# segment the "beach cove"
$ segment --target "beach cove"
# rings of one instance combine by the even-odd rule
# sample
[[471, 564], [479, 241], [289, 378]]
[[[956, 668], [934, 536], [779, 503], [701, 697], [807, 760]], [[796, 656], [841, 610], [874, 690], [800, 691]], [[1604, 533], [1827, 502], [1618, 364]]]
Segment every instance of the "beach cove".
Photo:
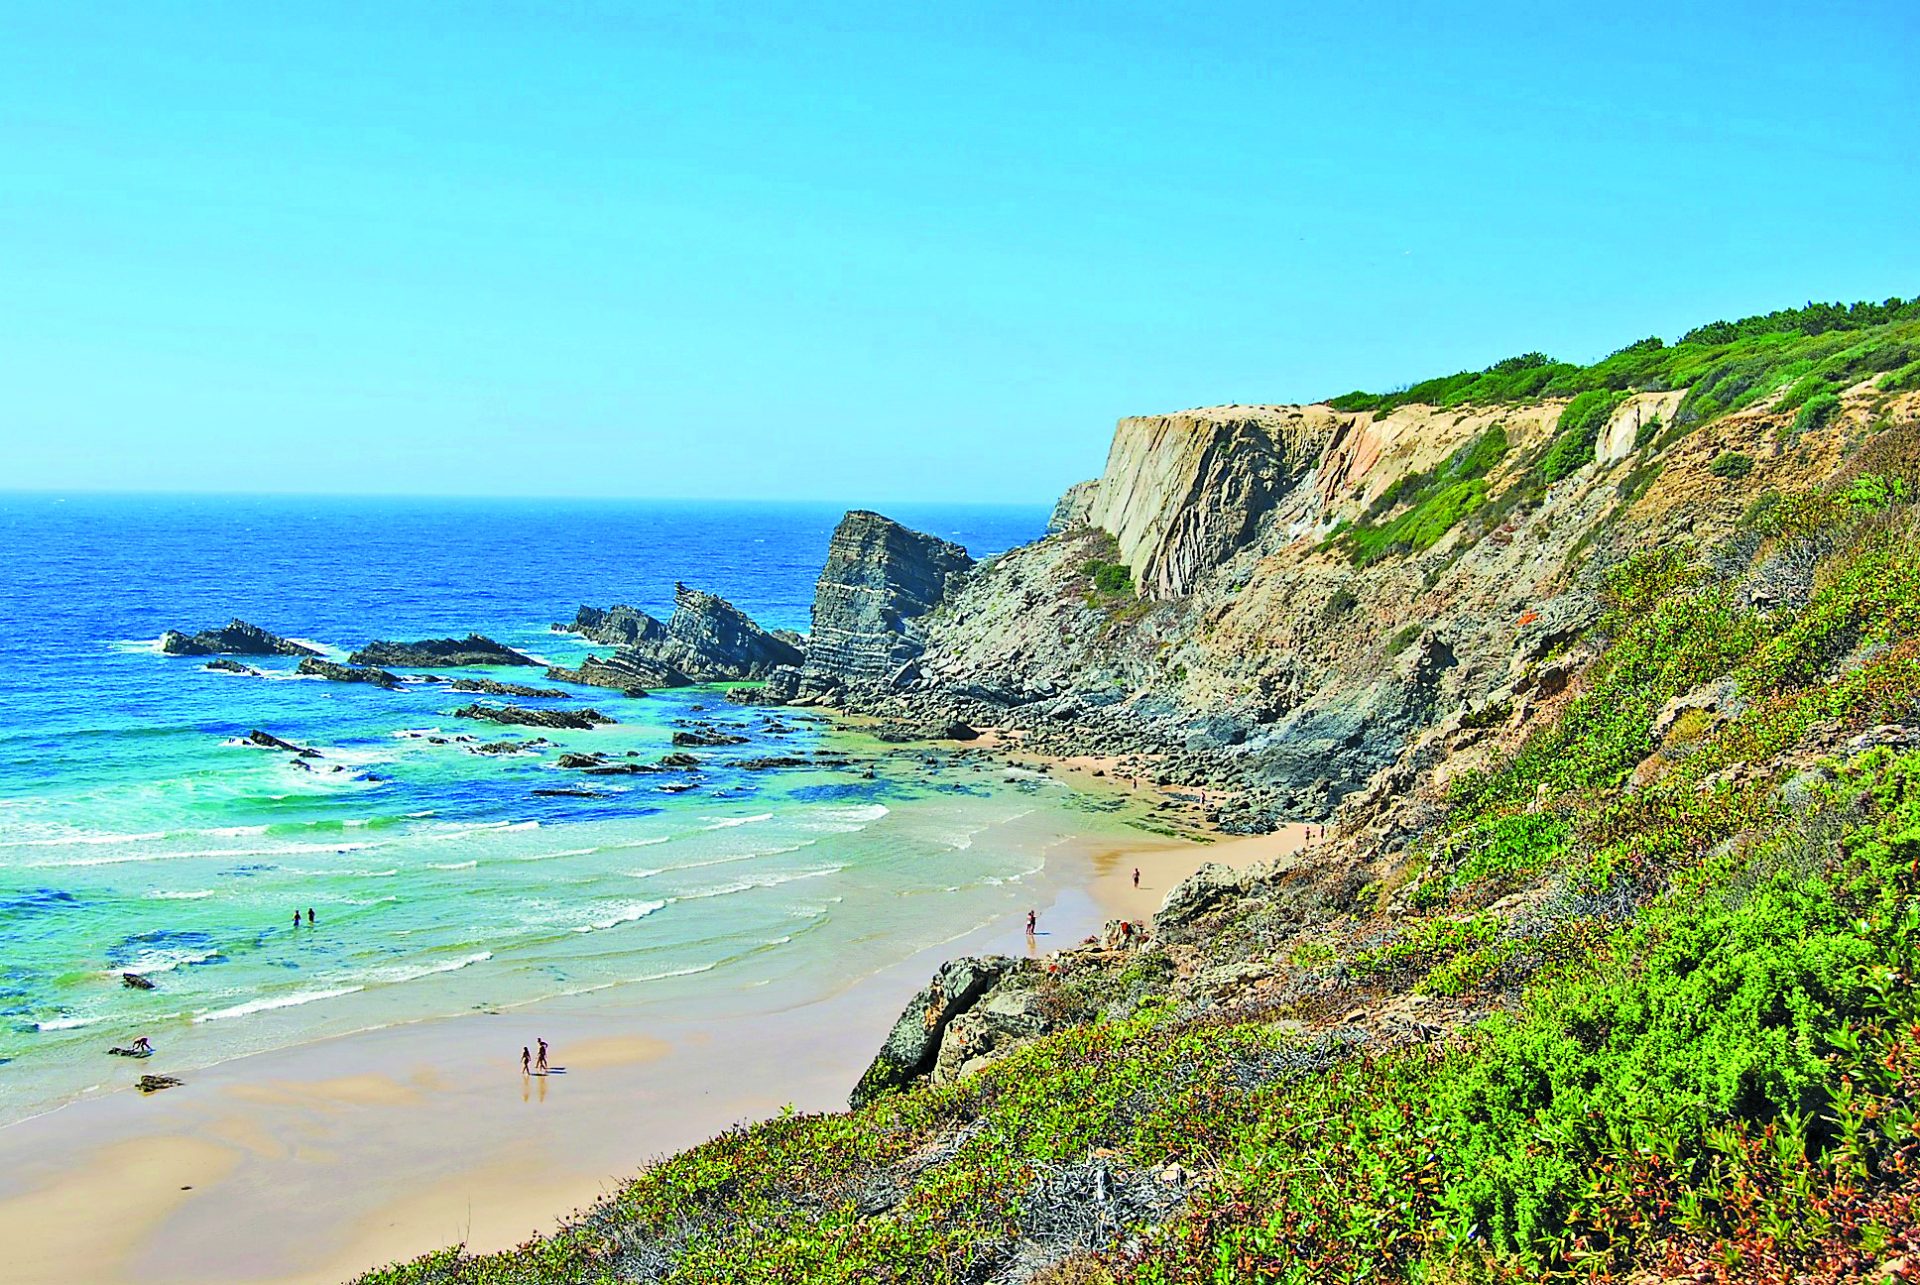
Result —
[[[11, 1248], [11, 1280], [337, 1282], [369, 1267], [455, 1242], [479, 1251], [506, 1248], [610, 1191], [649, 1160], [785, 1109], [836, 1110], [908, 998], [943, 960], [966, 953], [1043, 954], [1077, 945], [1110, 918], [1146, 919], [1173, 885], [1209, 860], [1238, 867], [1298, 849], [1302, 830], [1207, 845], [1105, 829], [1101, 835], [1060, 840], [1030, 885], [1041, 933], [1029, 939], [1016, 912], [876, 969], [854, 960], [846, 971], [718, 990], [691, 985], [675, 996], [641, 984], [482, 1014], [397, 1025], [228, 1061], [194, 1075], [191, 1086], [151, 1097], [117, 1091], [0, 1130], [0, 1236]], [[537, 1033], [552, 1045], [554, 1074], [521, 1077], [515, 1053]]]

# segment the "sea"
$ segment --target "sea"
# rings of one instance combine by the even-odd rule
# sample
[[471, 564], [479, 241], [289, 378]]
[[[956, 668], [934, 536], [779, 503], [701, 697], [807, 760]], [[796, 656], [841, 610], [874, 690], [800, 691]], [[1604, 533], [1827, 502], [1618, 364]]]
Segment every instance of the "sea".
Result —
[[[839, 507], [697, 503], [0, 494], [0, 1125], [130, 1083], [138, 1070], [180, 1074], [226, 1059], [375, 1027], [605, 992], [722, 999], [800, 976], [825, 985], [1022, 912], [1049, 850], [1090, 826], [1118, 825], [1107, 803], [1074, 795], [1043, 775], [918, 747], [884, 746], [815, 712], [743, 708], [709, 687], [627, 694], [585, 687], [550, 705], [597, 708], [618, 722], [585, 731], [531, 731], [452, 717], [471, 697], [428, 682], [393, 691], [295, 676], [293, 659], [243, 657], [261, 676], [226, 674], [157, 650], [163, 630], [200, 631], [238, 617], [341, 658], [364, 641], [484, 634], [545, 661], [572, 666], [594, 648], [555, 628], [584, 603], [670, 612], [676, 580], [723, 595], [768, 627], [803, 629]], [[889, 515], [987, 556], [1040, 536], [1045, 507], [895, 507]], [[647, 763], [672, 750], [672, 732], [697, 719], [722, 723], [745, 744], [706, 750], [697, 776], [583, 776], [555, 764], [570, 749]], [[845, 756], [853, 766], [747, 770], [742, 759]], [[320, 752], [306, 764], [244, 740], [254, 728]], [[534, 669], [453, 670], [432, 672], [551, 685]], [[145, 1064], [107, 1054], [143, 1035], [160, 1051]], [[550, 741], [510, 754], [476, 754], [476, 741]], [[153, 990], [127, 988], [126, 971], [152, 980]]]

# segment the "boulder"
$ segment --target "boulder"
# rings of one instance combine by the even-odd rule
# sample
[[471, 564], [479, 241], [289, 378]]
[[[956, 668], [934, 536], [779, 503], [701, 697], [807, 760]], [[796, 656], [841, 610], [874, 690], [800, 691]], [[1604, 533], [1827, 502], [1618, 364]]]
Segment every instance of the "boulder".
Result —
[[1160, 930], [1189, 924], [1221, 901], [1238, 894], [1240, 887], [1239, 877], [1229, 867], [1216, 863], [1207, 863], [1169, 891], [1153, 919], [1154, 929]]
[[540, 662], [476, 633], [469, 633], [464, 639], [436, 638], [408, 642], [390, 641], [374, 641], [349, 655], [349, 663], [360, 665], [424, 668], [439, 665], [458, 667], [493, 666], [537, 667]]
[[142, 1075], [136, 1083], [136, 1087], [142, 1094], [148, 1094], [169, 1088], [179, 1086], [184, 1082], [177, 1077], [162, 1075], [150, 1075]]
[[210, 661], [203, 668], [212, 672], [232, 673], [248, 676], [260, 676], [261, 671], [237, 661], [223, 658]]
[[149, 979], [137, 973], [128, 972], [122, 974], [123, 986], [129, 989], [144, 990], [150, 991], [156, 989], [155, 983]]
[[929, 983], [909, 1002], [881, 1048], [849, 1096], [849, 1105], [856, 1109], [885, 1094], [899, 1090], [931, 1072], [936, 1064], [944, 1035], [955, 1018], [969, 1009], [987, 990], [1019, 965], [1006, 956], [964, 957], [944, 963]]
[[256, 655], [317, 656], [322, 654], [315, 649], [278, 636], [235, 617], [223, 628], [186, 635], [178, 631], [168, 630], [161, 636], [160, 649], [164, 654], [197, 656], [226, 654], [233, 655]]

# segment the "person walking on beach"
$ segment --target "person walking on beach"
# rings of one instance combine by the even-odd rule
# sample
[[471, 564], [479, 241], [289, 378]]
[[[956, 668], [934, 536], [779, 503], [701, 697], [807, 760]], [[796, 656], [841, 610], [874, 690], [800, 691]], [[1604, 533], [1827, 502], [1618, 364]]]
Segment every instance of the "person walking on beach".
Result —
[[1140, 885], [1140, 871], [1138, 867], [1134, 867], [1132, 874], [1132, 880], [1133, 886], [1137, 889]]
[[1035, 910], [1031, 909], [1027, 912], [1026, 927], [1026, 935], [1032, 936], [1036, 933], [1037, 913]]
[[527, 1046], [523, 1046], [521, 1058], [521, 1067], [523, 1076], [529, 1074], [531, 1062], [531, 1053]]
[[536, 1043], [538, 1047], [538, 1053], [536, 1061], [536, 1068], [539, 1073], [544, 1074], [548, 1071], [548, 1044], [541, 1038], [536, 1038]]

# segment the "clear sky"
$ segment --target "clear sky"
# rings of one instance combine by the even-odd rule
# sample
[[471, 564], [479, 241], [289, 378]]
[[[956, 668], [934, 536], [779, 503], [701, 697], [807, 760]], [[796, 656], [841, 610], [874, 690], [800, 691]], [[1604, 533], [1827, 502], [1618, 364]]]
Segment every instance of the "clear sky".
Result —
[[1480, 365], [1527, 348], [1589, 360], [1640, 336], [1809, 300], [1920, 294], [1920, 4], [1211, 4], [1136, 6], [1045, 3], [68, 5], [0, 0], [0, 487], [1037, 501], [1100, 469], [1115, 417], [1212, 403], [1306, 400]]

